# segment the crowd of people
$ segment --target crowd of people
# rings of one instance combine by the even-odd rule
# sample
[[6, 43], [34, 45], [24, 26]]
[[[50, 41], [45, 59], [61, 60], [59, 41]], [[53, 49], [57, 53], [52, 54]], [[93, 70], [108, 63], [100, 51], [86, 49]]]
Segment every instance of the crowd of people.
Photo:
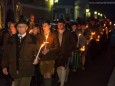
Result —
[[[114, 26], [110, 20], [104, 18], [100, 19], [96, 19], [92, 17], [87, 20], [87, 21], [83, 19], [78, 18], [76, 21], [69, 22], [65, 22], [65, 20], [63, 19], [59, 19], [55, 25], [51, 24], [49, 20], [43, 20], [43, 21], [40, 26], [40, 24], [35, 23], [35, 16], [33, 15], [32, 14], [27, 22], [24, 18], [24, 17], [20, 19], [17, 23], [13, 21], [9, 21], [7, 26], [9, 26], [6, 28], [1, 30], [0, 33], [0, 66], [1, 74], [0, 76], [6, 80], [3, 86], [52, 86], [52, 80], [53, 80], [52, 76], [56, 75], [59, 76], [54, 78], [58, 78], [58, 84], [54, 86], [64, 86], [68, 79], [68, 75], [70, 70], [74, 72], [78, 69], [85, 71], [87, 62], [88, 51], [91, 51], [90, 56], [92, 56], [91, 60], [92, 59], [94, 59], [97, 53], [93, 51], [98, 50], [103, 48], [105, 49], [109, 45], [108, 42], [110, 38], [110, 36], [114, 30]], [[34, 82], [33, 80], [34, 77]]]

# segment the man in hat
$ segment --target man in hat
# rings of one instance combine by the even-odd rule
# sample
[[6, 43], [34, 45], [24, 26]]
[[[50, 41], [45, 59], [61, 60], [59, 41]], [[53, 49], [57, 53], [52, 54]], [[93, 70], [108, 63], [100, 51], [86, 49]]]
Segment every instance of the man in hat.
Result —
[[[27, 25], [26, 21], [19, 21], [17, 24], [17, 28], [18, 34], [13, 35], [8, 39], [8, 43], [5, 46], [7, 47], [4, 47], [4, 51], [3, 55], [2, 66], [3, 70], [2, 70], [5, 75], [10, 74], [11, 76], [14, 80], [13, 84], [15, 85], [13, 86], [30, 86], [30, 84], [31, 78], [34, 72], [34, 64], [33, 66], [34, 57], [36, 50], [36, 42], [32, 36], [28, 34], [27, 33], [28, 26]], [[7, 69], [8, 67], [9, 69], [9, 70]]]

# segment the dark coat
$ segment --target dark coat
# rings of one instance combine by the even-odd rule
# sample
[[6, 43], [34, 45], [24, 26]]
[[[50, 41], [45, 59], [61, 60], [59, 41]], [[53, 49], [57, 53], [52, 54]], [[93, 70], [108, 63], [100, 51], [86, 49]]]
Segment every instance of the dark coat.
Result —
[[71, 56], [71, 52], [75, 49], [76, 45], [76, 41], [75, 37], [73, 37], [71, 32], [67, 30], [65, 30], [63, 34], [62, 42], [60, 48], [59, 52], [58, 53], [58, 57], [56, 61], [57, 66], [65, 66], [67, 64], [68, 58], [69, 57]]
[[18, 34], [14, 35], [8, 39], [8, 42], [6, 46], [5, 44], [3, 56], [2, 65], [3, 68], [8, 67], [9, 67], [9, 72], [13, 78], [16, 78], [21, 76], [24, 77], [31, 77], [33, 75], [34, 71], [34, 64], [33, 66], [34, 57], [36, 50], [36, 43], [34, 42], [34, 38], [27, 34], [22, 46], [20, 54], [19, 69], [19, 74], [17, 74], [16, 65], [16, 57], [17, 59], [16, 54], [16, 45], [17, 35]]
[[[40, 56], [41, 60], [47, 61], [50, 60], [55, 60], [57, 56], [57, 53], [59, 49], [59, 43], [57, 34], [53, 31], [52, 30], [49, 34], [48, 39], [47, 37], [47, 42], [48, 42], [50, 43], [46, 44], [46, 48], [50, 50], [49, 51], [46, 55], [43, 55], [41, 52], [40, 54], [39, 58]], [[44, 43], [46, 39], [43, 33], [41, 33], [41, 35], [40, 33], [38, 37], [39, 41], [38, 39], [38, 45], [41, 45], [39, 47]], [[44, 48], [44, 46], [41, 51], [42, 53], [42, 51]]]

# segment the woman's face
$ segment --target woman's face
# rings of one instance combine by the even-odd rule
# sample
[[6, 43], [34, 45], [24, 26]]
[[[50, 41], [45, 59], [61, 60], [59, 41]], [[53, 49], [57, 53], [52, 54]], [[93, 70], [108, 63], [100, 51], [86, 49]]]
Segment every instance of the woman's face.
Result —
[[32, 29], [32, 33], [36, 35], [39, 33], [40, 33], [40, 29], [37, 27], [35, 27]]
[[76, 25], [72, 25], [72, 31], [75, 31], [77, 27]]

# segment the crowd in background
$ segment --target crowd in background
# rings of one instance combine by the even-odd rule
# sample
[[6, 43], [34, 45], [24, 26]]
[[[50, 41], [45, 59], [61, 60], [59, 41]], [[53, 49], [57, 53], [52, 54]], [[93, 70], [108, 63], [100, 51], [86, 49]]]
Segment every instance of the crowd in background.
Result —
[[[0, 33], [0, 70], [1, 72], [0, 77], [6, 80], [3, 86], [10, 86], [12, 83], [12, 86], [25, 86], [25, 83], [27, 86], [31, 85], [32, 86], [40, 86], [44, 85], [47, 86], [51, 86], [52, 82], [52, 76], [56, 74], [58, 77], [58, 86], [64, 86], [67, 81], [69, 72], [70, 71], [76, 72], [77, 69], [80, 69], [84, 71], [87, 69], [87, 62], [89, 62], [94, 59], [98, 57], [95, 56], [100, 53], [102, 50], [107, 49], [108, 46], [114, 46], [114, 30], [115, 26], [111, 20], [106, 18], [98, 19], [96, 19], [92, 17], [87, 20], [80, 18], [76, 19], [76, 21], [67, 21], [63, 19], [59, 19], [56, 23], [51, 23], [47, 20], [42, 20], [44, 21], [40, 24], [36, 23], [35, 20], [35, 16], [31, 15], [28, 21], [25, 20], [24, 16], [20, 17], [19, 22], [12, 21], [12, 20], [8, 22], [7, 27], [1, 30]], [[20, 42], [19, 37], [22, 32], [26, 33], [26, 34]], [[41, 47], [41, 51], [38, 57], [37, 62], [35, 62], [36, 56]], [[16, 46], [14, 49], [14, 43], [16, 38]], [[29, 85], [25, 82], [32, 82]], [[92, 57], [88, 60], [87, 58], [88, 56]], [[7, 69], [11, 71], [10, 72], [6, 71]], [[42, 43], [43, 44], [45, 45], [42, 47]], [[23, 31], [23, 27], [24, 29], [26, 31]], [[20, 65], [24, 67], [20, 67], [20, 66]], [[22, 71], [18, 71], [22, 69]], [[21, 60], [19, 59], [24, 58]], [[23, 82], [20, 81], [23, 80]], [[97, 52], [94, 51], [99, 51]]]

